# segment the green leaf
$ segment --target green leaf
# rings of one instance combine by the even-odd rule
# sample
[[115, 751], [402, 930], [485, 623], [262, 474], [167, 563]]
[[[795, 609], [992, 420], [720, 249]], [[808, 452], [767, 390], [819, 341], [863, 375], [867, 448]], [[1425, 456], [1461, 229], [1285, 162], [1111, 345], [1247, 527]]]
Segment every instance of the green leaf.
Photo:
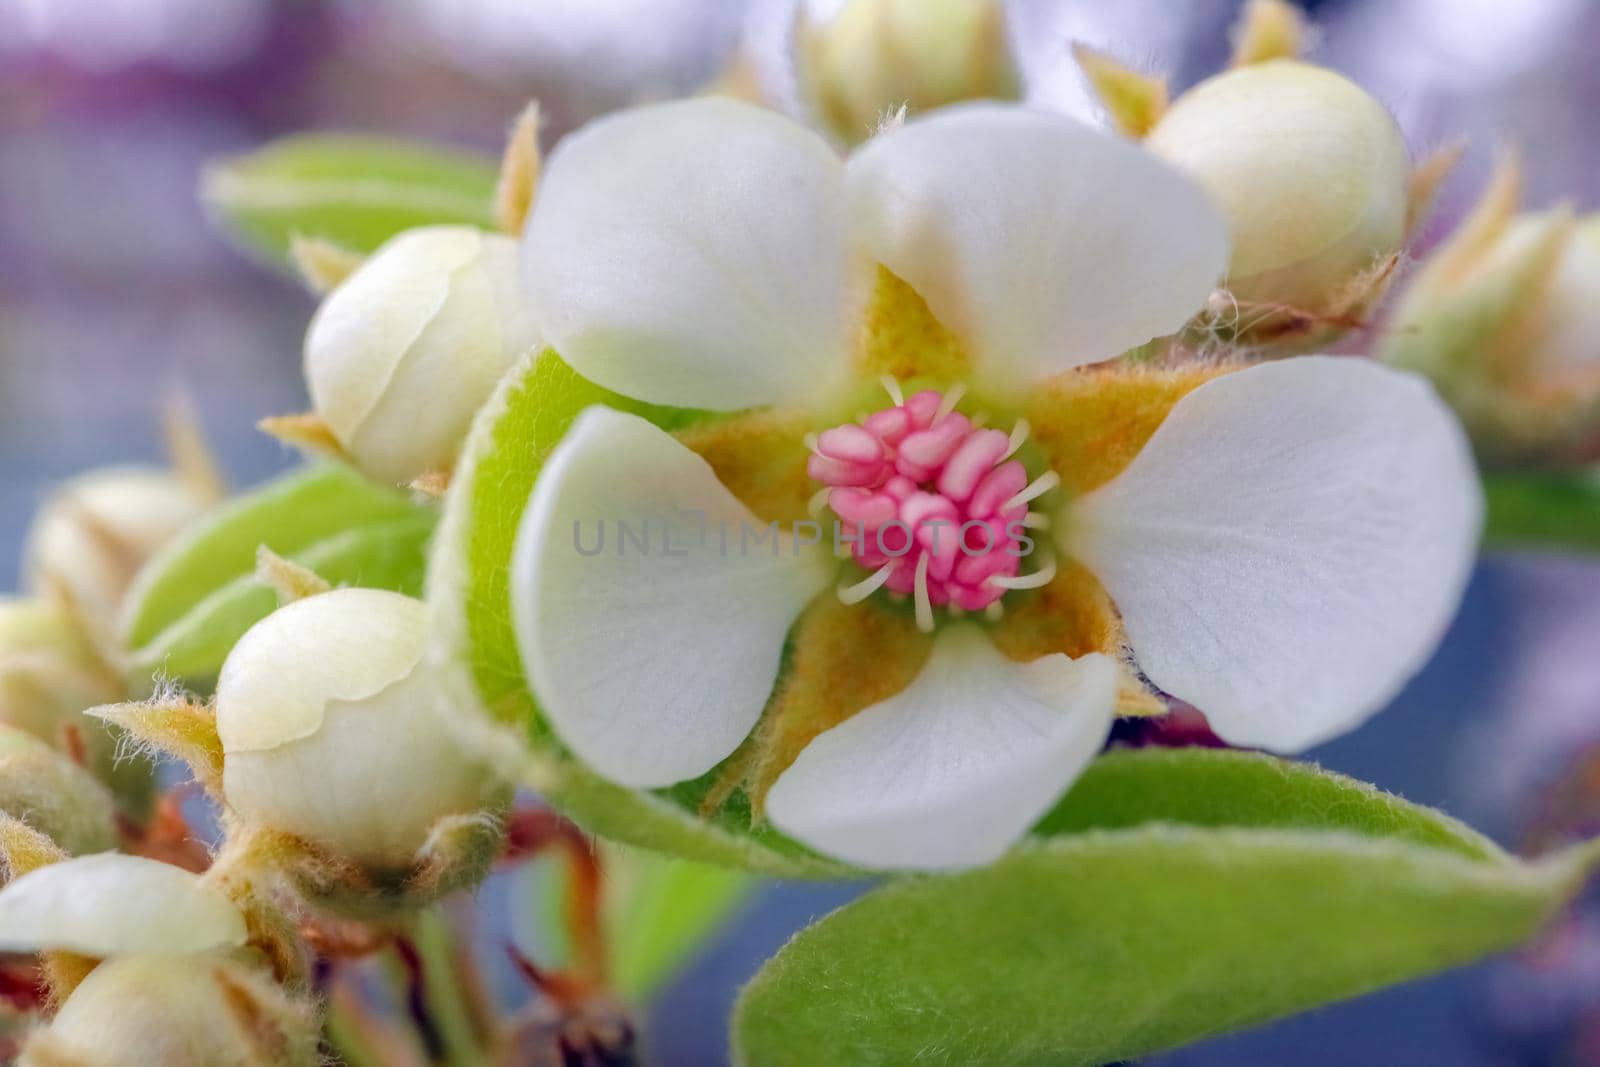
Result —
[[1326, 771], [1309, 763], [1286, 760], [1260, 753], [1198, 748], [1114, 750], [1101, 756], [1086, 770], [1058, 806], [1033, 828], [1037, 836], [1057, 836], [1091, 830], [1129, 829], [1157, 821], [1203, 827], [1331, 830], [1399, 840], [1454, 852], [1473, 859], [1500, 860], [1506, 855], [1492, 840], [1439, 811], [1407, 802], [1364, 783]]
[[1600, 553], [1600, 472], [1581, 471], [1560, 473], [1508, 473], [1485, 475], [1485, 490], [1488, 509], [1485, 543], [1488, 548], [1558, 550]]
[[481, 705], [477, 712], [514, 728], [542, 759], [538, 781], [530, 781], [552, 804], [596, 834], [689, 859], [796, 877], [839, 876], [850, 869], [770, 840], [706, 822], [663, 795], [621, 788], [601, 779], [561, 752], [540, 716], [523, 673], [511, 619], [509, 566], [518, 524], [542, 463], [580, 412], [594, 403], [644, 415], [669, 429], [702, 417], [701, 413], [649, 406], [603, 389], [573, 372], [552, 350], [525, 359], [505, 379], [478, 417], [455, 472], [428, 569], [430, 636], [448, 657], [467, 665]]
[[874, 1067], [1004, 1063], [1014, 1067], [1098, 1064], [1142, 1055], [1304, 1010], [1473, 960], [1528, 939], [1579, 889], [1593, 856], [1573, 851], [1534, 863], [1472, 857], [1408, 842], [1333, 831], [1156, 826], [1034, 840], [989, 868], [954, 875], [907, 878], [878, 888], [796, 936], [746, 987], [735, 1009], [735, 1059], [748, 1067]]
[[404, 493], [378, 486], [345, 466], [329, 465], [298, 471], [233, 500], [164, 549], [139, 574], [124, 610], [122, 636], [132, 677], [144, 678], [158, 671], [195, 686], [211, 680], [239, 636], [276, 606], [275, 595], [253, 580], [256, 550], [261, 544], [312, 569], [331, 582], [420, 593], [428, 543], [436, 518], [434, 510], [413, 503]]
[[292, 234], [323, 238], [357, 251], [369, 252], [401, 230], [432, 224], [466, 224], [489, 228], [494, 226], [493, 197], [498, 167], [488, 158], [447, 149], [370, 136], [301, 135], [283, 139], [254, 152], [218, 161], [207, 168], [201, 183], [201, 200], [218, 225], [252, 250], [272, 261], [282, 263]]

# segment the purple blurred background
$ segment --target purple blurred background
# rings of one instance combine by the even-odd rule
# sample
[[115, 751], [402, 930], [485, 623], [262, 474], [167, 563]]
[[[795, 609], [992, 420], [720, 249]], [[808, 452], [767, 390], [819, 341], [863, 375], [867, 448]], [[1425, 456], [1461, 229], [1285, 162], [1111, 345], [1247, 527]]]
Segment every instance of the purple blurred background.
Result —
[[[237, 484], [249, 484], [295, 461], [252, 427], [257, 417], [304, 408], [298, 345], [313, 302], [297, 285], [246, 260], [210, 232], [194, 197], [198, 169], [207, 159], [306, 128], [378, 130], [497, 152], [506, 123], [529, 98], [539, 96], [556, 134], [592, 115], [642, 99], [690, 91], [713, 77], [743, 41], [777, 100], [795, 97], [782, 52], [787, 0], [0, 0], [0, 590], [16, 585], [16, 543], [49, 483], [87, 465], [160, 457], [159, 410], [170, 386], [187, 387]], [[1595, 783], [1551, 790], [1600, 736], [1600, 562], [1502, 557], [1483, 564], [1445, 649], [1388, 714], [1315, 755], [1330, 766], [1463, 816], [1514, 845], [1533, 823], [1563, 818], [1575, 795], [1597, 810]], [[1587, 0], [1346, 0], [1313, 5], [1322, 26], [1316, 57], [1355, 76], [1394, 109], [1417, 153], [1467, 134], [1472, 150], [1444, 194], [1441, 221], [1470, 201], [1496, 144], [1515, 140], [1527, 154], [1531, 205], [1565, 199], [1592, 210], [1599, 195], [1600, 5]], [[1600, 1064], [1600, 919], [1575, 921], [1533, 958], [1491, 963], [1154, 1059], [1159, 1064]], [[1067, 44], [1082, 39], [1191, 83], [1223, 59], [1233, 0], [1015, 0], [1011, 24], [1035, 102], [1091, 117]], [[662, 1000], [652, 1032], [656, 1061], [698, 1067], [722, 1062], [726, 1009], [734, 988], [801, 923], [846, 898], [848, 890], [785, 885], [767, 894]]]

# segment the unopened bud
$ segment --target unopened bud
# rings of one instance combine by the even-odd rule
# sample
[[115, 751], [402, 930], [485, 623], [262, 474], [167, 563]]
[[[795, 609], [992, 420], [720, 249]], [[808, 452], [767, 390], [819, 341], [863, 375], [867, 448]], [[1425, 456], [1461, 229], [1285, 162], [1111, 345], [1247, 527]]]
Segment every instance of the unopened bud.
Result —
[[442, 226], [408, 230], [383, 245], [326, 298], [311, 322], [305, 342], [304, 371], [315, 412], [353, 463], [376, 479], [399, 485], [452, 467], [473, 417], [503, 374], [538, 338], [519, 294], [518, 247], [512, 238], [466, 227]]
[[60, 847], [73, 854], [105, 851], [116, 846], [113, 802], [109, 791], [90, 773], [27, 732], [14, 727], [0, 726], [0, 812], [13, 816], [52, 839]]
[[[1225, 285], [1240, 304], [1244, 343], [1273, 338], [1273, 331], [1339, 326], [1374, 303], [1406, 235], [1411, 175], [1405, 142], [1393, 118], [1375, 98], [1347, 79], [1331, 71], [1293, 60], [1281, 59], [1236, 68], [1205, 81], [1177, 99], [1151, 131], [1146, 146], [1200, 181], [1228, 221], [1232, 253]], [[1264, 328], [1258, 337], [1248, 331], [1258, 323]]]
[[1585, 462], [1600, 454], [1600, 214], [1576, 221], [1567, 209], [1517, 215], [1518, 181], [1515, 166], [1506, 164], [1472, 215], [1420, 268], [1404, 292], [1379, 352], [1385, 361], [1428, 375], [1465, 422], [1484, 461], [1492, 465], [1530, 464], [1546, 466]]
[[1019, 77], [1008, 39], [1003, 4], [997, 0], [848, 0], [840, 11], [825, 22], [803, 16], [797, 28], [797, 71], [802, 91], [821, 123], [848, 145], [861, 142], [873, 133], [882, 119], [904, 107], [915, 113], [968, 100], [1018, 98], [1020, 91]]
[[249, 964], [224, 955], [204, 954], [193, 956], [144, 955], [119, 958], [97, 965], [64, 1003], [48, 1027], [29, 1039], [18, 1062], [20, 1067], [59, 1067], [65, 1063], [98, 1067], [221, 1067], [312, 1067], [320, 1062], [318, 1052], [319, 1028], [314, 1012]]
[[137, 954], [202, 952], [243, 947], [249, 938], [245, 916], [226, 894], [192, 872], [148, 858], [109, 852], [56, 862], [18, 877], [0, 890], [0, 952], [25, 953], [59, 950], [97, 959]]
[[105, 639], [113, 627], [124, 595], [144, 562], [214, 503], [211, 496], [178, 474], [155, 468], [124, 467], [92, 471], [63, 484], [45, 502], [27, 533], [23, 553], [23, 586], [31, 593], [55, 597], [84, 622], [96, 639]]
[[117, 681], [97, 657], [64, 608], [43, 598], [0, 599], [0, 723], [20, 728], [58, 748], [65, 747], [67, 729], [99, 728], [77, 715], [82, 709], [117, 697]]
[[1522, 364], [1515, 373], [1535, 388], [1556, 395], [1564, 394], [1593, 396], [1600, 391], [1600, 213], [1584, 217], [1575, 224], [1545, 293], [1538, 339], [1522, 356]]
[[110, 785], [127, 814], [141, 815], [151, 792], [150, 766], [143, 761], [117, 760], [117, 738], [104, 723], [82, 714], [86, 708], [117, 699], [123, 694], [119, 681], [90, 645], [64, 604], [41, 598], [27, 599], [0, 599], [0, 726], [12, 726], [40, 739], [55, 750], [81, 760], [97, 779]]
[[[461, 818], [474, 819], [503, 805], [505, 789], [458, 744], [444, 717], [451, 712], [435, 673], [423, 660], [425, 611], [421, 602], [395, 593], [363, 589], [339, 589], [292, 602], [258, 623], [235, 645], [220, 673], [215, 700], [216, 724], [223, 748], [223, 795], [232, 812], [247, 826], [296, 838], [384, 884], [408, 880], [428, 861], [435, 832]], [[481, 870], [491, 857], [487, 854], [470, 858]]]

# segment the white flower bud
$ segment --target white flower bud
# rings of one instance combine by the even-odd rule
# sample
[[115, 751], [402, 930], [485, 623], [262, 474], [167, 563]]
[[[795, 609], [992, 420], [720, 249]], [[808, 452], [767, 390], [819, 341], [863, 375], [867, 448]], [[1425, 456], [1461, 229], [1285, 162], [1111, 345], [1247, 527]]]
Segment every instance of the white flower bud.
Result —
[[1347, 297], [1350, 287], [1402, 246], [1407, 224], [1410, 167], [1404, 139], [1392, 116], [1371, 95], [1338, 73], [1285, 58], [1234, 69], [1207, 80], [1181, 96], [1148, 134], [1147, 147], [1199, 180], [1229, 221], [1231, 258], [1226, 285], [1238, 300], [1320, 313]]
[[870, 137], [883, 119], [904, 105], [913, 113], [974, 99], [1016, 99], [1020, 92], [1019, 78], [1007, 36], [1004, 6], [997, 0], [850, 0], [829, 20], [802, 19], [798, 27], [796, 65], [801, 90], [821, 123], [848, 145]]
[[450, 711], [435, 673], [423, 661], [425, 608], [418, 600], [379, 590], [337, 589], [288, 604], [254, 626], [235, 646], [220, 672], [215, 699], [217, 727], [223, 748], [223, 794], [229, 806], [247, 825], [284, 832], [379, 874], [408, 871], [435, 827], [448, 816], [472, 815], [495, 805], [503, 790], [456, 741], [444, 718]]
[[20, 728], [60, 752], [82, 752], [90, 771], [113, 789], [127, 813], [141, 815], [151, 794], [151, 767], [145, 760], [116, 760], [117, 737], [102, 722], [82, 714], [85, 709], [120, 699], [124, 695], [120, 682], [90, 646], [63, 605], [40, 599], [0, 599], [0, 725]]
[[226, 894], [192, 872], [148, 858], [109, 852], [52, 863], [18, 877], [0, 890], [0, 952], [27, 953], [62, 950], [97, 959], [139, 954], [185, 954], [238, 948], [246, 944], [249, 934], [245, 916]]
[[0, 811], [23, 821], [44, 834], [69, 853], [99, 852], [116, 846], [114, 807], [109, 791], [88, 772], [29, 733], [15, 727], [0, 725]]
[[[1590, 215], [1576, 223], [1542, 297], [1536, 338], [1529, 338], [1516, 375], [1539, 389], [1559, 391], [1569, 388], [1590, 395], [1600, 391], [1600, 215]], [[1537, 222], [1519, 220], [1517, 224], [1537, 226]]]
[[29, 1039], [18, 1062], [20, 1067], [61, 1067], [68, 1064], [101, 1067], [308, 1067], [318, 1064], [319, 1028], [313, 1012], [248, 964], [226, 956], [205, 954], [194, 956], [129, 956], [99, 964], [67, 999], [48, 1027]]
[[1600, 453], [1600, 214], [1576, 221], [1567, 209], [1516, 215], [1519, 187], [1517, 168], [1504, 164], [1476, 210], [1414, 273], [1399, 302], [1378, 354], [1389, 363], [1428, 375], [1462, 418], [1486, 463], [1554, 465], [1590, 461]]
[[107, 637], [129, 585], [144, 562], [212, 504], [212, 497], [176, 473], [154, 468], [122, 467], [92, 471], [63, 484], [44, 503], [27, 533], [23, 551], [23, 586], [31, 593], [65, 597], [69, 608], [91, 628], [96, 639]]
[[441, 226], [407, 230], [383, 245], [324, 300], [311, 322], [304, 347], [304, 371], [314, 410], [356, 465], [375, 478], [398, 485], [451, 469], [474, 415], [505, 371], [538, 340], [517, 283], [518, 245], [513, 239], [467, 227]]
[[84, 733], [103, 733], [103, 728], [78, 714], [82, 709], [118, 698], [119, 687], [60, 606], [42, 599], [0, 599], [0, 723], [20, 728], [54, 746], [62, 747], [64, 726], [74, 724]]

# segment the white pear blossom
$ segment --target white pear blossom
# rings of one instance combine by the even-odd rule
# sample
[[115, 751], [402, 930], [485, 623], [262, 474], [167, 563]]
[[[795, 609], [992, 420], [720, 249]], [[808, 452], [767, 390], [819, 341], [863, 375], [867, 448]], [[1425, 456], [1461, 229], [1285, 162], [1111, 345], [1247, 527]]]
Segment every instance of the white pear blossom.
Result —
[[[652, 789], [706, 775], [748, 742], [761, 745], [798, 701], [819, 724], [755, 803], [776, 828], [828, 855], [878, 868], [954, 868], [995, 859], [1053, 805], [1106, 740], [1124, 680], [1123, 641], [1151, 686], [1200, 706], [1229, 742], [1295, 752], [1353, 727], [1387, 702], [1428, 656], [1454, 612], [1473, 560], [1482, 504], [1469, 448], [1449, 413], [1422, 380], [1362, 360], [1313, 357], [1219, 373], [1087, 369], [1182, 326], [1212, 291], [1229, 258], [1223, 222], [1196, 184], [1142, 149], [1063, 118], [997, 104], [956, 107], [878, 136], [843, 162], [814, 134], [782, 117], [725, 100], [662, 104], [602, 120], [565, 140], [550, 159], [524, 238], [523, 279], [551, 346], [580, 374], [632, 400], [717, 412], [676, 432], [603, 404], [582, 412], [542, 466], [514, 545], [511, 607], [524, 666], [542, 712], [564, 745], [607, 780]], [[882, 301], [904, 285], [937, 323], [912, 332]], [[804, 519], [811, 492], [814, 514], [856, 533], [842, 563]], [[1171, 388], [1155, 428], [1139, 437], [1126, 398]], [[863, 701], [852, 698], [909, 657], [908, 685]], [[1077, 607], [1107, 593], [1117, 610], [1092, 634]], [[903, 381], [862, 354], [888, 343]], [[647, 551], [615, 541], [622, 528], [653, 530]], [[890, 632], [909, 636], [914, 656], [871, 644]], [[898, 554], [881, 537], [898, 523], [908, 529]], [[597, 524], [611, 523], [612, 542], [595, 547]], [[780, 530], [754, 546], [741, 532]]]

